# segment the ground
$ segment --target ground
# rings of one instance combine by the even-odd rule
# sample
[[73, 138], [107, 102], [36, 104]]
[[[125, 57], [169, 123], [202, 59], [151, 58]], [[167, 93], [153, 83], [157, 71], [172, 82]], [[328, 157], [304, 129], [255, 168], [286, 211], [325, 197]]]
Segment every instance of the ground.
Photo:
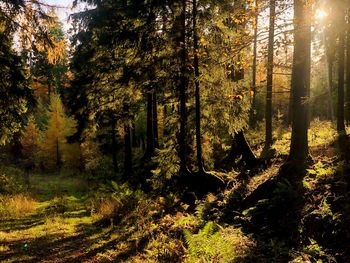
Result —
[[99, 250], [106, 250], [107, 241], [103, 239], [108, 233], [108, 228], [95, 227], [96, 219], [89, 210], [88, 197], [88, 187], [83, 179], [69, 177], [56, 175], [32, 175], [30, 181], [30, 194], [31, 198], [20, 195], [12, 198], [22, 198], [22, 205], [26, 202], [28, 207], [24, 214], [20, 215], [5, 216], [0, 222], [0, 262], [7, 262], [56, 262], [94, 262], [98, 259], [98, 255]]
[[[338, 156], [335, 130], [329, 122], [312, 122], [310, 133], [310, 151], [313, 161], [301, 176], [289, 177], [296, 171], [288, 170], [281, 173], [281, 166], [285, 163], [290, 135], [288, 130], [276, 135], [276, 157], [254, 169], [239, 169], [223, 173], [228, 181], [227, 188], [217, 193], [210, 193], [192, 204], [186, 204], [179, 194], [168, 189], [158, 189], [147, 193], [126, 184], [118, 184], [106, 179], [103, 184], [89, 181], [87, 176], [71, 173], [30, 175], [29, 190], [16, 188], [8, 178], [17, 173], [23, 178], [23, 172], [15, 168], [0, 168], [0, 191], [4, 192], [3, 185], [8, 185], [7, 195], [0, 195], [0, 262], [187, 262], [275, 263], [284, 262], [350, 262], [350, 167]], [[253, 132], [247, 136], [257, 154], [263, 146], [262, 137]]]

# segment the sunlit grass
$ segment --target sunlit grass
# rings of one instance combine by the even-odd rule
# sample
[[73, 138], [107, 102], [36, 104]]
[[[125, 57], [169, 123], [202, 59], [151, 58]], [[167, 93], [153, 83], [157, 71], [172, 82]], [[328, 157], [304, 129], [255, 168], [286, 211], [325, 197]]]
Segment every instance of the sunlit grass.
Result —
[[15, 218], [27, 216], [28, 214], [32, 214], [36, 209], [37, 205], [37, 201], [30, 196], [25, 194], [15, 194], [17, 195], [7, 196], [0, 196], [0, 217], [4, 218], [13, 217]]

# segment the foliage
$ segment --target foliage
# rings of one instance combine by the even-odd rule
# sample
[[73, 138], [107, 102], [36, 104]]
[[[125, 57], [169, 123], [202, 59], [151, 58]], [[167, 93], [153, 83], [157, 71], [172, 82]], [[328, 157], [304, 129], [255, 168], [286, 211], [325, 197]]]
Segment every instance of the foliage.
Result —
[[238, 258], [243, 258], [246, 252], [253, 244], [249, 238], [244, 236], [242, 232], [238, 229], [230, 228], [221, 228], [213, 222], [209, 222], [196, 234], [192, 234], [187, 230], [183, 230], [188, 248], [188, 257], [187, 262], [233, 262], [240, 259]]
[[17, 55], [12, 47], [12, 42], [8, 33], [0, 29], [0, 63], [2, 66], [0, 72], [0, 77], [2, 80], [0, 87], [0, 146], [10, 141], [14, 133], [19, 131], [25, 119], [26, 114], [28, 110], [34, 103], [32, 92], [28, 84], [27, 77], [24, 71], [24, 65], [20, 57]]
[[24, 192], [26, 188], [26, 186], [23, 175], [23, 172], [17, 168], [10, 167], [0, 166], [0, 194], [18, 194]]
[[31, 166], [32, 164], [32, 166], [38, 163], [39, 146], [40, 138], [40, 131], [37, 127], [35, 121], [33, 117], [30, 117], [27, 124], [22, 133], [21, 140], [22, 152], [23, 156], [25, 159], [26, 165]]
[[[46, 168], [51, 170], [55, 168], [60, 169], [65, 162], [72, 158], [76, 161], [71, 161], [71, 163], [79, 164], [79, 159], [80, 157], [79, 150], [77, 150], [78, 154], [74, 151], [69, 151], [69, 148], [73, 148], [74, 146], [69, 146], [67, 142], [67, 137], [71, 135], [75, 132], [75, 121], [71, 118], [67, 117], [59, 95], [53, 94], [50, 98], [50, 104], [48, 113], [48, 124], [44, 133], [43, 139], [40, 144], [41, 152], [42, 157], [44, 161], [44, 165]], [[77, 144], [75, 147], [78, 148]]]

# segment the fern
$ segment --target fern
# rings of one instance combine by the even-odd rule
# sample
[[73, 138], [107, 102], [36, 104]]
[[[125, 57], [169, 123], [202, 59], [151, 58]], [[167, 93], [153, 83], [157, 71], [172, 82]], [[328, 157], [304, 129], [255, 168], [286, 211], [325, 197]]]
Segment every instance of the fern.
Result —
[[242, 257], [249, 246], [252, 244], [249, 239], [243, 235], [239, 229], [229, 228], [224, 229], [217, 224], [211, 221], [209, 221], [197, 234], [193, 234], [188, 230], [184, 230], [184, 236], [188, 251], [188, 262], [230, 262]]

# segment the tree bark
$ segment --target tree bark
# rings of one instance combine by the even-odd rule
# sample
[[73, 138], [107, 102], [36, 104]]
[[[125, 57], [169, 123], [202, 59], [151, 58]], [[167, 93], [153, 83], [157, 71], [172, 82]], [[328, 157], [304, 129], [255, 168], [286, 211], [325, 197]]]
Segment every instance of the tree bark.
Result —
[[179, 44], [180, 50], [181, 68], [179, 88], [179, 113], [180, 111], [179, 118], [180, 125], [179, 142], [179, 148], [180, 170], [180, 174], [184, 174], [188, 173], [187, 162], [187, 148], [186, 137], [187, 115], [186, 103], [187, 99], [186, 92], [188, 83], [187, 74], [187, 57], [186, 34], [186, 0], [182, 0], [182, 8], [180, 22], [181, 20], [180, 35], [180, 40]]
[[251, 127], [255, 127], [255, 123], [254, 118], [255, 118], [256, 96], [257, 91], [256, 84], [257, 64], [257, 49], [258, 29], [258, 17], [259, 11], [258, 13], [259, 4], [259, 0], [255, 0], [255, 9], [254, 24], [255, 24], [254, 29], [253, 51], [252, 75], [252, 89], [253, 93], [252, 96], [250, 114], [249, 118]]
[[197, 160], [197, 164], [199, 173], [204, 173], [204, 169], [202, 153], [201, 132], [201, 116], [200, 93], [200, 87], [199, 76], [200, 78], [199, 64], [198, 51], [199, 47], [198, 43], [197, 26], [197, 1], [193, 0], [193, 10], [192, 14], [193, 22], [193, 37], [194, 59], [194, 65], [195, 87], [195, 99], [196, 105], [195, 103], [196, 121], [196, 144]]
[[118, 171], [117, 153], [116, 133], [116, 122], [115, 118], [112, 117], [111, 124], [111, 129], [112, 149], [112, 157], [113, 169], [116, 174]]
[[146, 127], [147, 125], [146, 132], [146, 147], [145, 158], [150, 158], [154, 153], [154, 143], [153, 124], [153, 96], [151, 92], [152, 91], [148, 91], [147, 96], [147, 122]]
[[309, 155], [308, 148], [308, 98], [307, 98], [310, 85], [311, 57], [311, 4], [306, 0], [294, 0], [294, 53], [293, 58], [292, 81], [291, 85], [292, 93], [292, 134], [289, 158], [289, 161], [304, 163], [307, 161]]
[[272, 98], [273, 78], [273, 74], [274, 52], [274, 36], [275, 28], [276, 0], [270, 0], [270, 8], [269, 31], [268, 51], [267, 72], [267, 81], [266, 98], [265, 121], [266, 121], [265, 132], [265, 149], [270, 149], [272, 145]]
[[346, 124], [349, 125], [350, 125], [350, 9], [348, 9], [347, 14], [348, 12], [347, 19], [347, 27], [346, 32], [347, 36], [346, 45], [346, 95], [345, 108], [346, 112], [345, 114]]
[[124, 175], [123, 180], [125, 180], [131, 175], [132, 175], [133, 170], [132, 163], [132, 153], [131, 134], [131, 129], [129, 124], [125, 124], [124, 127]]
[[332, 122], [333, 122], [335, 118], [334, 115], [334, 110], [332, 98], [333, 86], [333, 61], [332, 61], [329, 59], [328, 58], [326, 64], [327, 62], [326, 68], [327, 66], [328, 82], [328, 90], [327, 92], [329, 97], [328, 100], [328, 105], [329, 117]]
[[341, 30], [343, 28], [341, 24], [343, 22], [345, 22], [344, 18], [345, 13], [343, 11], [343, 15], [339, 14], [339, 16], [342, 16], [341, 22], [339, 27], [340, 27], [338, 43], [338, 64], [339, 62], [338, 71], [338, 89], [337, 110], [337, 127], [338, 135], [344, 135], [346, 134], [345, 130], [344, 115], [344, 66], [345, 44], [345, 30]]
[[153, 110], [152, 108], [153, 116], [153, 142], [154, 148], [158, 148], [159, 147], [159, 143], [158, 126], [158, 118], [157, 101], [157, 95], [155, 90], [154, 90], [152, 95], [153, 101], [152, 99]]

